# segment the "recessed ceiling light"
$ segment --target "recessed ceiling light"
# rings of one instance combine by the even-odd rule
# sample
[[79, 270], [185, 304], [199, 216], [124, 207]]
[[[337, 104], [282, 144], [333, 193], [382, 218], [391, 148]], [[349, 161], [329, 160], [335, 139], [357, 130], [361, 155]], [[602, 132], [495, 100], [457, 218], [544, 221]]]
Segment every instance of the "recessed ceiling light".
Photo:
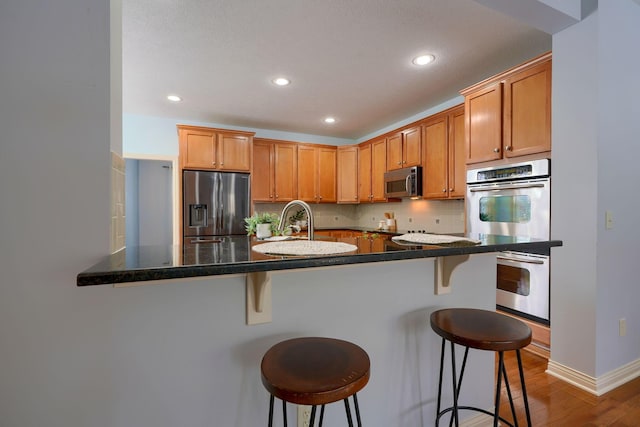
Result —
[[421, 55], [416, 57], [412, 60], [413, 64], [421, 66], [426, 65], [434, 61], [435, 60], [435, 56], [430, 54], [425, 54], [427, 55]]
[[167, 98], [170, 101], [174, 102], [178, 102], [182, 101], [182, 98], [180, 96], [174, 95], [168, 95]]
[[283, 77], [279, 77], [272, 80], [272, 81], [275, 85], [282, 86], [286, 86], [290, 84], [292, 82], [288, 79]]
[[336, 119], [333, 117], [326, 117], [324, 120], [324, 122], [328, 124], [332, 124], [336, 122]]

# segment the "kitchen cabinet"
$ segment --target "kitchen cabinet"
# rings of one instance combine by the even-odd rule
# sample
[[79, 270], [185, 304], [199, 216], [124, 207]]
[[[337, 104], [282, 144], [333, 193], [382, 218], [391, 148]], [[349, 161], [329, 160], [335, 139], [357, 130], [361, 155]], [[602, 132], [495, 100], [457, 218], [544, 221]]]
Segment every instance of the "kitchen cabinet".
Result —
[[337, 203], [358, 203], [358, 146], [343, 146], [337, 148]]
[[547, 53], [517, 67], [461, 91], [465, 98], [467, 151], [466, 160], [467, 164], [511, 158], [527, 155], [547, 152], [551, 151], [551, 53]]
[[386, 148], [386, 139], [383, 138], [359, 145], [358, 155], [358, 197], [360, 202], [383, 202], [387, 201], [384, 194], [384, 175], [387, 163], [386, 158], [387, 149]]
[[434, 115], [423, 123], [423, 143], [425, 156], [424, 160], [423, 183], [423, 197], [429, 199], [463, 198], [465, 194], [466, 184], [465, 144], [464, 123], [465, 114], [464, 106], [460, 105], [444, 112]]
[[297, 198], [297, 144], [256, 138], [253, 143], [252, 198], [253, 202], [287, 202]]
[[180, 164], [182, 169], [195, 169], [224, 171], [251, 172], [251, 150], [254, 132], [244, 132], [184, 125], [178, 125]]
[[387, 170], [391, 170], [420, 165], [422, 161], [422, 135], [420, 126], [416, 126], [402, 131], [387, 137]]
[[308, 145], [299, 144], [297, 148], [298, 160], [298, 172], [297, 176], [298, 186], [298, 198], [303, 201], [321, 203], [335, 203], [337, 200], [336, 172], [337, 162], [337, 150], [335, 146]]

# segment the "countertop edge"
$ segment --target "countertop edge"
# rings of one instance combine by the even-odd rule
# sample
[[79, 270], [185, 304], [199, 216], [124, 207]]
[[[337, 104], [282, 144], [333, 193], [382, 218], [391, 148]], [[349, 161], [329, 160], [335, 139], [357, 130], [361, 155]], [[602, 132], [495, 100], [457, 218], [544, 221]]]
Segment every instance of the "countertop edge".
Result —
[[557, 240], [498, 244], [475, 246], [450, 246], [434, 247], [374, 253], [286, 258], [263, 261], [248, 261], [232, 263], [180, 266], [145, 268], [115, 271], [87, 271], [77, 274], [77, 287], [127, 283], [226, 275], [259, 272], [358, 264], [427, 258], [506, 251], [544, 251], [554, 247], [562, 246], [562, 241]]

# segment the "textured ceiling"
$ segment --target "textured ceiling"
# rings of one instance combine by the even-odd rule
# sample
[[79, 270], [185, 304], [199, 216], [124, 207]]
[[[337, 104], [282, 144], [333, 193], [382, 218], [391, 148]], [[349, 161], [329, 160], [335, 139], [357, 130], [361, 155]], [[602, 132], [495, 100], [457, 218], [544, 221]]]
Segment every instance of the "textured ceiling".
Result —
[[[457, 96], [460, 89], [551, 49], [551, 36], [470, 0], [131, 0], [123, 1], [123, 111], [128, 113], [355, 139], [428, 109]], [[418, 53], [433, 53], [437, 61], [424, 68], [416, 68], [410, 61]], [[292, 85], [282, 88], [276, 87], [269, 81], [280, 74], [291, 78]], [[174, 105], [165, 99], [170, 92], [180, 95], [184, 101]], [[337, 123], [327, 126], [321, 120], [328, 115], [336, 116]]]

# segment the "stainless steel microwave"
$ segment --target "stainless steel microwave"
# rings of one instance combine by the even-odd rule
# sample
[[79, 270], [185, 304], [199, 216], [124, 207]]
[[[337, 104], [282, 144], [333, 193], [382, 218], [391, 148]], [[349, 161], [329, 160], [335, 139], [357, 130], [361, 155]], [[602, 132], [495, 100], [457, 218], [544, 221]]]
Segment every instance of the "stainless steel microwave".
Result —
[[413, 167], [405, 168], [389, 171], [384, 174], [384, 179], [385, 197], [390, 198], [417, 197], [422, 197], [422, 166], [415, 166]]

